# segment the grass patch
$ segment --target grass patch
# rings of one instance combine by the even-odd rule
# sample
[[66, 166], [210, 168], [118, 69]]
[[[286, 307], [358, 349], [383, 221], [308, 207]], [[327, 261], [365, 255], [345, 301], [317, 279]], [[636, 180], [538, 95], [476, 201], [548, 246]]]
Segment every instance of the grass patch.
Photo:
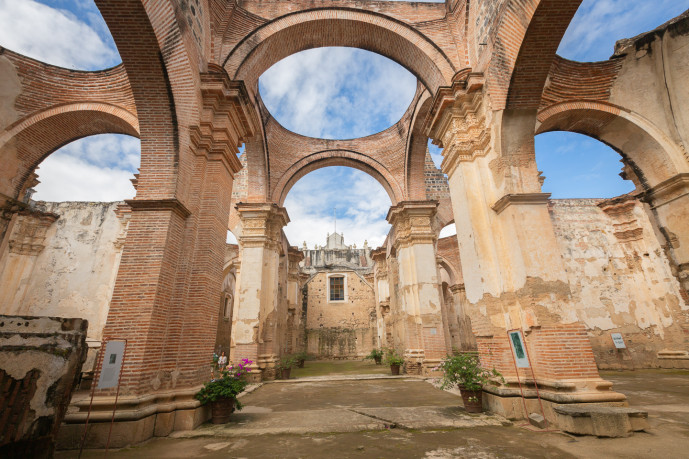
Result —
[[382, 365], [377, 365], [373, 362], [368, 360], [364, 361], [354, 360], [321, 360], [319, 361], [305, 361], [305, 368], [292, 367], [291, 378], [298, 378], [319, 376], [340, 375], [380, 374], [390, 374], [390, 370], [388, 366]]

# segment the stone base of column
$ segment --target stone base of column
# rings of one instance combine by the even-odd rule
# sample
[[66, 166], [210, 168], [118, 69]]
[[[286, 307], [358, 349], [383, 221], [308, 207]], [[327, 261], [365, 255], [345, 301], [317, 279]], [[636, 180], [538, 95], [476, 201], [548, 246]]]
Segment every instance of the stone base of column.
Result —
[[[153, 437], [167, 436], [174, 431], [192, 430], [210, 419], [210, 405], [202, 405], [194, 396], [201, 387], [159, 392], [137, 396], [120, 396], [118, 400], [109, 448], [120, 448], [145, 441]], [[74, 397], [57, 437], [57, 449], [78, 449], [83, 435], [90, 402], [90, 395], [78, 398]], [[102, 449], [106, 447], [115, 398], [114, 396], [98, 396], [93, 398], [93, 405], [88, 426], [85, 448]]]
[[444, 359], [438, 358], [426, 358], [423, 362], [423, 376], [431, 377], [435, 377], [439, 378], [442, 377], [443, 373], [442, 371], [436, 369], [442, 361]]
[[422, 375], [424, 372], [423, 366], [425, 358], [425, 353], [423, 349], [406, 349], [404, 353], [404, 372], [408, 374], [415, 375]]
[[261, 379], [264, 381], [268, 381], [275, 380], [277, 376], [276, 366], [278, 359], [275, 354], [263, 354], [258, 356], [257, 362], [259, 369], [260, 367]]
[[[554, 411], [557, 406], [576, 404], [581, 407], [591, 406], [591, 411], [595, 411], [596, 407], [604, 406], [613, 407], [628, 407], [625, 395], [610, 391], [564, 392], [548, 389], [539, 391], [540, 403], [533, 386], [524, 389], [525, 401], [521, 396], [519, 388], [506, 388], [485, 387], [483, 394], [483, 410], [498, 414], [512, 420], [527, 419], [531, 413], [541, 414], [541, 405], [549, 426], [557, 428], [564, 428], [560, 425], [561, 417]], [[605, 381], [600, 382], [610, 384]]]

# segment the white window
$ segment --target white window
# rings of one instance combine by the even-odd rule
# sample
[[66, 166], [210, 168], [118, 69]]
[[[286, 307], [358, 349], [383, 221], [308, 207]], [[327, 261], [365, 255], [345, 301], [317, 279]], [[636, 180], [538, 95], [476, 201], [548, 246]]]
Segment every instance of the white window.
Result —
[[347, 302], [347, 279], [346, 275], [342, 274], [333, 273], [327, 275], [328, 298], [328, 302]]

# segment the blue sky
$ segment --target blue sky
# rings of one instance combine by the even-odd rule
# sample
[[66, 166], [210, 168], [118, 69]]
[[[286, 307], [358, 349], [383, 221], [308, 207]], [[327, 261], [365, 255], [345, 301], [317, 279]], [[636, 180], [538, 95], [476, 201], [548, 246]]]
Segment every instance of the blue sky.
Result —
[[[260, 90], [268, 108], [283, 125], [301, 134], [327, 138], [351, 138], [378, 132], [395, 123], [406, 109], [415, 89], [415, 78], [393, 61], [365, 51], [342, 48], [327, 48], [307, 51], [288, 57], [271, 68], [261, 77]], [[106, 26], [92, 0], [0, 0], [0, 45], [55, 65], [82, 70], [102, 69], [118, 64], [120, 59]], [[304, 176], [291, 190], [285, 203], [292, 221], [285, 230], [292, 244], [324, 244], [326, 232], [332, 232], [333, 208], [337, 208], [338, 232], [344, 232], [347, 243], [361, 245], [366, 238], [372, 246], [381, 243], [389, 228], [384, 219], [391, 201], [378, 182], [362, 172], [346, 168], [325, 168]], [[37, 170], [41, 181], [34, 198], [48, 200], [78, 200], [107, 201], [131, 198], [135, 192], [129, 181], [138, 167], [140, 147], [138, 139], [117, 135], [92, 136], [72, 143], [49, 157]], [[631, 191], [632, 186], [618, 177], [621, 167], [618, 155], [603, 144], [581, 135], [568, 133], [548, 133], [536, 137], [537, 162], [546, 177], [544, 191], [552, 193], [554, 198], [581, 197], [610, 197]], [[631, 37], [652, 29], [689, 8], [689, 0], [584, 0], [559, 49], [559, 53], [567, 58], [582, 61], [595, 61], [609, 58], [618, 39]], [[434, 148], [430, 151], [437, 165], [442, 158], [440, 150]]]

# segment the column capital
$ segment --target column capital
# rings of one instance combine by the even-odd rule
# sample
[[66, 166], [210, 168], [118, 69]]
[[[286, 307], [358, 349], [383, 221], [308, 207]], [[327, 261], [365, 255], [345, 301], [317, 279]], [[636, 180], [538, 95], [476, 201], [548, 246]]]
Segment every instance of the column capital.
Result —
[[199, 124], [190, 128], [191, 141], [197, 155], [204, 155], [210, 160], [218, 160], [223, 162], [232, 175], [243, 168], [237, 156], [239, 146], [247, 139], [254, 136], [258, 129], [258, 121], [253, 107], [243, 82], [231, 80], [223, 68], [215, 65], [209, 65], [209, 71], [201, 74], [201, 90], [203, 101], [202, 111]]
[[236, 208], [239, 213], [242, 224], [242, 234], [238, 239], [243, 248], [250, 247], [263, 247], [270, 246], [277, 249], [281, 241], [281, 229], [290, 222], [289, 217], [285, 208], [273, 203], [237, 203]]
[[396, 205], [391, 207], [386, 218], [389, 223], [393, 226], [394, 234], [393, 242], [396, 248], [407, 247], [411, 245], [422, 243], [428, 243], [433, 244], [436, 239], [436, 234], [432, 225], [433, 218], [437, 211], [438, 201], [403, 201]]
[[443, 172], [449, 175], [453, 174], [459, 162], [464, 161], [471, 161], [477, 157], [485, 156], [488, 152], [490, 140], [490, 133], [485, 120], [484, 97], [483, 90], [485, 79], [482, 73], [475, 73], [468, 69], [464, 69], [455, 75], [451, 86], [439, 88], [434, 98], [432, 106], [425, 120], [425, 134], [432, 139], [434, 144], [444, 148], [441, 168]]

